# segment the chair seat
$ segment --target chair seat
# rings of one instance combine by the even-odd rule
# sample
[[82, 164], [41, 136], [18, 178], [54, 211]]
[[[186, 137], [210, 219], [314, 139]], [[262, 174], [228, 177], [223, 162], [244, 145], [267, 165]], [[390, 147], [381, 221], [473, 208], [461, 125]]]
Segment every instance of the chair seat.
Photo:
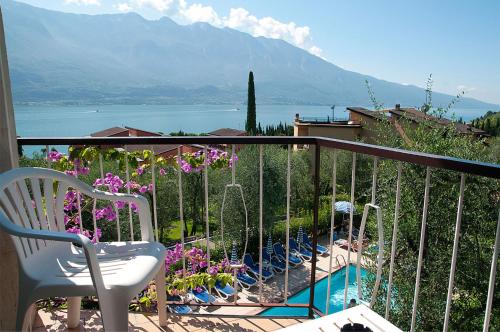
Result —
[[[39, 253], [28, 258], [33, 265], [29, 276], [36, 281], [37, 296], [41, 297], [48, 296], [87, 296], [96, 294], [89, 269], [82, 249], [67, 243], [53, 243]], [[96, 244], [96, 251], [105, 287], [109, 290], [122, 289], [128, 294], [138, 294], [144, 286], [144, 281], [153, 279], [158, 269], [159, 264], [164, 260], [165, 256], [162, 244], [151, 242], [133, 241], [135, 242], [108, 242]]]

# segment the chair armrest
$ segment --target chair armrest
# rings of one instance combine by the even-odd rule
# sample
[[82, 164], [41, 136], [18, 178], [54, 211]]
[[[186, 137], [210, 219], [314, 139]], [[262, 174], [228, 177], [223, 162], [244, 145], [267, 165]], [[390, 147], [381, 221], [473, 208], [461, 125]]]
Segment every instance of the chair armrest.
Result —
[[0, 219], [4, 219], [0, 223], [0, 229], [11, 235], [20, 237], [52, 241], [65, 242], [70, 242], [81, 246], [84, 251], [94, 285], [98, 289], [104, 289], [104, 285], [96, 253], [95, 248], [90, 239], [80, 234], [42, 230], [27, 229], [10, 222], [4, 213], [0, 209]]

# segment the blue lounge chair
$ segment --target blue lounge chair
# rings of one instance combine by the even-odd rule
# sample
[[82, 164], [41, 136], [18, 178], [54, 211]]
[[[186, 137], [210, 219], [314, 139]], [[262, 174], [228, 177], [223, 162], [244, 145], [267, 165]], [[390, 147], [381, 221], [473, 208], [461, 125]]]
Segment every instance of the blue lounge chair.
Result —
[[[254, 263], [254, 262], [250, 254], [245, 254], [244, 259], [244, 264], [248, 267], [250, 272], [255, 275], [258, 279], [260, 272], [259, 265]], [[264, 267], [262, 269], [262, 278], [265, 282], [266, 281], [274, 276], [274, 275], [271, 269]]]
[[237, 276], [237, 280], [241, 287], [248, 290], [249, 289], [257, 284], [257, 280], [253, 278], [245, 272], [241, 273], [238, 273]]
[[[273, 246], [274, 252], [275, 254], [281, 261], [286, 262], [286, 255], [285, 251], [280, 243], [276, 242]], [[297, 266], [303, 263], [302, 259], [293, 253], [291, 251], [288, 258], [289, 262], [292, 266]]]
[[[304, 244], [306, 248], [312, 251], [312, 244], [308, 237], [306, 233], [303, 233], [303, 237], [302, 239]], [[316, 250], [318, 254], [322, 255], [328, 253], [328, 248], [323, 246], [319, 244], [317, 244]]]
[[305, 246], [299, 246], [295, 240], [296, 239], [290, 238], [289, 240], [290, 248], [291, 250], [300, 255], [303, 259], [307, 261], [311, 261], [312, 259], [312, 252], [306, 249]]
[[214, 288], [220, 297], [224, 299], [228, 299], [231, 296], [235, 296], [237, 293], [237, 291], [230, 285], [226, 283], [224, 286], [218, 281], [217, 281]]
[[217, 300], [216, 297], [215, 297], [209, 293], [205, 287], [201, 287], [202, 290], [198, 292], [196, 289], [192, 289], [191, 292], [191, 293], [194, 297], [195, 300], [200, 303], [209, 303], [214, 302]]
[[265, 261], [271, 264], [272, 269], [277, 273], [283, 273], [286, 269], [286, 264], [273, 255], [274, 256], [269, 255], [265, 249], [263, 249], [262, 256]]
[[[187, 314], [192, 313], [192, 309], [187, 305], [175, 305], [171, 304], [167, 306], [168, 310], [172, 313], [179, 314]], [[174, 295], [176, 296], [167, 295], [167, 299], [168, 301], [172, 301], [181, 302], [182, 300], [180, 296]]]

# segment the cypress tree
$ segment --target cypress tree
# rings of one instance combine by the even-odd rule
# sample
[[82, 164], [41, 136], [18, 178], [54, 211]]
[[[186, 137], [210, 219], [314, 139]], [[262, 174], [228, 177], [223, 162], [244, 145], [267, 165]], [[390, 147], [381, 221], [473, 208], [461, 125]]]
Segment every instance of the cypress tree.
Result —
[[248, 90], [247, 113], [247, 118], [246, 122], [245, 129], [249, 134], [253, 135], [257, 132], [256, 121], [256, 113], [255, 92], [254, 79], [253, 72], [251, 71], [249, 73], [248, 86]]

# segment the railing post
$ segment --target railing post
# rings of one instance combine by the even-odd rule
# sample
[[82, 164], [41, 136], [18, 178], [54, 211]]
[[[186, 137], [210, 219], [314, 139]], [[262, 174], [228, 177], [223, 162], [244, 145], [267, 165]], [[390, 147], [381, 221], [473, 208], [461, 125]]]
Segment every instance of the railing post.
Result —
[[412, 332], [415, 330], [418, 302], [420, 282], [422, 265], [423, 265], [423, 256], [424, 244], [426, 233], [426, 227], [428, 208], [429, 198], [430, 182], [430, 178], [431, 172], [430, 167], [427, 167], [426, 170], [425, 188], [424, 195], [424, 202], [422, 216], [421, 229], [419, 249], [417, 268], [417, 272], [415, 288], [413, 303], [411, 323], [410, 332]]
[[491, 315], [492, 304], [494, 295], [494, 291], [495, 281], [499, 251], [500, 243], [500, 211], [499, 209], [495, 239], [495, 244], [494, 244], [492, 261], [489, 282], [487, 300], [485, 313], [485, 317], [483, 327], [483, 332], [487, 332], [489, 330], [489, 326]]
[[313, 214], [313, 227], [312, 252], [311, 269], [310, 282], [309, 311], [308, 316], [310, 319], [314, 318], [314, 313], [313, 309], [314, 305], [315, 287], [315, 279], [316, 267], [317, 253], [318, 231], [318, 223], [319, 197], [320, 175], [320, 145], [315, 145], [314, 172], [314, 191]]
[[463, 208], [463, 204], [465, 185], [465, 174], [462, 172], [461, 176], [459, 197], [457, 211], [455, 231], [453, 247], [452, 255], [448, 288], [447, 298], [443, 330], [444, 332], [448, 331], [449, 319], [451, 309], [453, 289], [457, 257], [458, 253], [458, 245], [460, 237], [461, 221]]

